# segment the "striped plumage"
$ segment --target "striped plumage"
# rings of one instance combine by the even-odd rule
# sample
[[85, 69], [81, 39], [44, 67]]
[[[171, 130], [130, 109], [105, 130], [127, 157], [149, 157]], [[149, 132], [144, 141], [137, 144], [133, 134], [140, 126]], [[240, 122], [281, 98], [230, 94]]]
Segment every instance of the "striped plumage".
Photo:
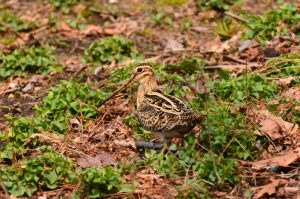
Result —
[[152, 67], [148, 64], [144, 63], [136, 66], [133, 71], [131, 76], [127, 83], [116, 91], [109, 97], [103, 101], [100, 105], [104, 104], [108, 100], [113, 96], [128, 86], [133, 82], [139, 82], [139, 86], [137, 94], [137, 100], [136, 104], [137, 108], [137, 117], [143, 128], [152, 132], [161, 138], [161, 140], [168, 144], [170, 138], [179, 137], [183, 137], [187, 133], [188, 133], [198, 124], [201, 119], [201, 115], [195, 112], [183, 102], [179, 99], [173, 96], [164, 94], [161, 91], [157, 90], [157, 85]]
[[144, 100], [142, 104], [137, 108], [137, 114], [138, 118], [144, 129], [152, 132], [161, 138], [164, 142], [168, 142], [170, 138], [177, 137], [181, 137], [192, 130], [194, 126], [198, 124], [201, 117], [179, 99], [173, 96], [164, 94], [159, 91], [153, 91], [148, 93], [144, 96]]

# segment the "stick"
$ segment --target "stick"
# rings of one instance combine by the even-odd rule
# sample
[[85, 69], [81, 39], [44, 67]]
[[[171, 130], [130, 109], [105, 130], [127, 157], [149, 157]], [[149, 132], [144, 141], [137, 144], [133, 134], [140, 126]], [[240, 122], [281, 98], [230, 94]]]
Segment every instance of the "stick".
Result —
[[223, 56], [238, 63], [244, 64], [248, 63], [247, 62], [243, 60], [229, 55], [227, 55]]
[[223, 13], [233, 18], [245, 23], [248, 23], [249, 21], [235, 14], [228, 11], [225, 11], [225, 13]]

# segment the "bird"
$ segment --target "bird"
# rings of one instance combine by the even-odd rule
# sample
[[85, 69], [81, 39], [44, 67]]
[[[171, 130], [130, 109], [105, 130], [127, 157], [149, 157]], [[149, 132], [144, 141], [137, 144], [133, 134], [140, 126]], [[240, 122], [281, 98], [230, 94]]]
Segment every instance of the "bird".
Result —
[[203, 114], [197, 113], [190, 107], [180, 99], [174, 96], [166, 94], [159, 90], [154, 71], [152, 67], [149, 63], [140, 63], [134, 67], [130, 77], [123, 86], [122, 86], [101, 102], [98, 106], [100, 107], [117, 94], [135, 82], [139, 83], [137, 92], [136, 107], [137, 118], [144, 129], [149, 131], [159, 138], [162, 143], [163, 141], [163, 147], [162, 151], [166, 150], [172, 138], [182, 138], [192, 130], [203, 118]]

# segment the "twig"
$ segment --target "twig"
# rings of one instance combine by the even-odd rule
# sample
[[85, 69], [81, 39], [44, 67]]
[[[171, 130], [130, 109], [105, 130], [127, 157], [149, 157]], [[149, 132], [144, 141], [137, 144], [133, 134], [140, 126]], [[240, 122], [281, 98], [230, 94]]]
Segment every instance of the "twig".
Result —
[[[235, 65], [221, 65], [207, 66], [202, 68], [207, 69], [221, 69], [230, 67], [233, 68], [240, 68], [244, 67], [246, 70], [246, 64], [239, 64]], [[251, 68], [254, 67], [258, 67], [262, 65], [260, 65], [255, 63], [254, 63], [250, 65], [249, 63], [249, 67]]]
[[218, 173], [215, 162], [215, 160], [213, 157], [213, 169], [216, 176], [218, 180], [217, 184], [218, 183], [219, 185], [222, 181]]
[[229, 55], [227, 55], [223, 56], [238, 63], [244, 64], [248, 63], [247, 62], [243, 60]]
[[243, 22], [246, 23], [250, 22], [249, 21], [235, 14], [228, 11], [225, 11], [225, 13], [223, 13], [233, 18]]
[[252, 159], [253, 161], [254, 159], [254, 158], [243, 146], [238, 140], [235, 136], [234, 138], [241, 147]]
[[[213, 168], [215, 174], [218, 180], [217, 184], [220, 184], [222, 181], [218, 173], [215, 162], [215, 158], [213, 156], [213, 154], [212, 154]], [[209, 137], [208, 135], [209, 140], [208, 140], [210, 144], [210, 149], [213, 147], [211, 145], [212, 141], [211, 143], [210, 130], [209, 132]]]

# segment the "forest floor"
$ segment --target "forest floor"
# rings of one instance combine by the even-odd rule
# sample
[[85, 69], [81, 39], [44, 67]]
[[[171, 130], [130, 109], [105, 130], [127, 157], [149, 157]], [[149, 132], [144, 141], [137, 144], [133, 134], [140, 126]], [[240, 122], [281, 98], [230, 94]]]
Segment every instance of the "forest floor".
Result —
[[[13, 0], [0, 1], [0, 176], [1, 198], [207, 198], [300, 198], [300, 131], [298, 126], [300, 119], [300, 5], [297, 1], [253, 0], [159, 0], [155, 1], [123, 0], [45, 0], [35, 1]], [[129, 77], [133, 67], [140, 62], [149, 62], [155, 70], [160, 89], [184, 100], [197, 112], [206, 114], [205, 119], [184, 139], [173, 139], [166, 155], [152, 150], [136, 150], [135, 140], [158, 141], [152, 134], [141, 127], [135, 116], [135, 86], [128, 89], [99, 108], [98, 104]]]

